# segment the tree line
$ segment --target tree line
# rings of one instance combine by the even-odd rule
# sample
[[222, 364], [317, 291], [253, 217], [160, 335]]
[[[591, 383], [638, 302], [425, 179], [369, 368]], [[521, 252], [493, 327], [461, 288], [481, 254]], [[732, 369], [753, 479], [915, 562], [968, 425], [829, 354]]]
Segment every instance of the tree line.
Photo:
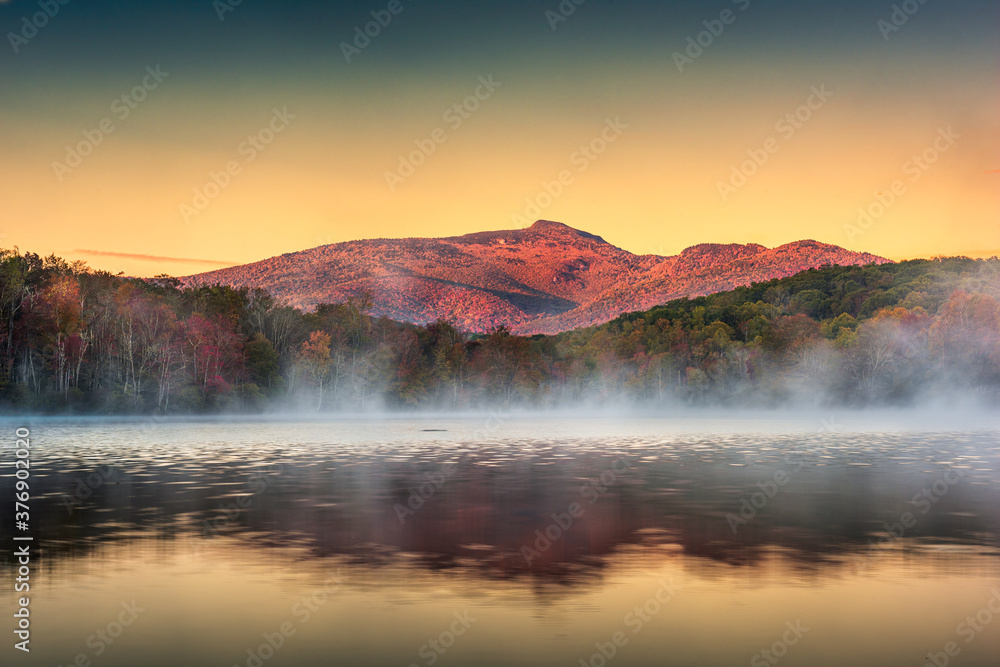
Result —
[[282, 304], [264, 290], [218, 285], [187, 287], [173, 277], [129, 278], [16, 249], [0, 251], [0, 409], [7, 413], [158, 414], [304, 410], [321, 412], [419, 408], [456, 409], [490, 406], [723, 405], [768, 406], [788, 402], [849, 405], [903, 404], [930, 397], [964, 398], [995, 403], [1000, 382], [1000, 259], [939, 258], [859, 267], [830, 266], [705, 297], [676, 300], [644, 312], [627, 313], [606, 324], [550, 336], [517, 336], [500, 326], [486, 334], [469, 335], [443, 319], [420, 326], [371, 316], [367, 299], [320, 305], [310, 313]]

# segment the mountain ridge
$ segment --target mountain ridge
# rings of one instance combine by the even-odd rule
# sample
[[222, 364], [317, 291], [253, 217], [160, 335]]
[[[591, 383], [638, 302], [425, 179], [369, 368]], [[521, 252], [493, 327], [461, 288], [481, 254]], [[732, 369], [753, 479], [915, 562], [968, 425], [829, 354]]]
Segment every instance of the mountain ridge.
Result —
[[635, 255], [591, 233], [555, 221], [541, 220], [524, 229], [487, 231], [442, 238], [387, 238], [347, 241], [284, 254], [256, 262], [184, 277], [182, 281], [189, 285], [217, 284], [264, 288], [291, 305], [311, 310], [315, 305], [371, 295], [373, 315], [422, 324], [442, 317], [471, 332], [485, 332], [501, 324], [520, 334], [551, 333], [602, 323], [624, 312], [642, 310], [682, 296], [699, 296], [830, 264], [852, 265], [890, 262], [884, 258], [807, 239], [769, 249], [759, 244], [696, 244], [673, 256]]

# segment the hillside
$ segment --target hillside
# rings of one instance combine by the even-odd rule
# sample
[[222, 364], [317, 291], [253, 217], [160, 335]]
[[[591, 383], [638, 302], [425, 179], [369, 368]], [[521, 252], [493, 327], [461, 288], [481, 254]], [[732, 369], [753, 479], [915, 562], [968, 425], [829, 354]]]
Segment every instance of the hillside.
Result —
[[321, 303], [340, 302], [370, 294], [373, 315], [420, 324], [443, 318], [470, 332], [483, 332], [502, 324], [519, 334], [552, 333], [608, 321], [621, 313], [644, 309], [683, 296], [697, 296], [794, 274], [805, 269], [833, 264], [854, 265], [889, 262], [884, 258], [807, 240], [769, 249], [757, 244], [705, 244], [692, 247], [675, 256], [635, 255], [612, 245], [601, 238], [554, 221], [538, 221], [527, 229], [476, 233], [448, 238], [375, 239], [326, 245], [245, 265], [186, 277], [184, 283], [191, 286], [215, 284], [264, 289], [291, 305], [308, 310]]
[[[647, 310], [626, 312], [601, 325], [567, 331], [554, 336], [518, 336], [501, 329], [477, 337], [444, 322], [415, 325], [367, 315], [356, 304], [322, 305], [309, 313], [282, 305], [263, 290], [222, 286], [181, 287], [177, 278], [131, 279], [32, 253], [0, 249], [0, 333], [0, 392], [0, 413], [142, 414], [409, 409], [514, 406], [640, 406], [725, 405], [751, 407], [783, 405], [903, 405], [925, 400], [1000, 406], [1000, 260], [973, 260], [961, 257], [815, 269], [706, 296], [674, 299]], [[764, 252], [736, 246], [725, 251], [756, 256]]]

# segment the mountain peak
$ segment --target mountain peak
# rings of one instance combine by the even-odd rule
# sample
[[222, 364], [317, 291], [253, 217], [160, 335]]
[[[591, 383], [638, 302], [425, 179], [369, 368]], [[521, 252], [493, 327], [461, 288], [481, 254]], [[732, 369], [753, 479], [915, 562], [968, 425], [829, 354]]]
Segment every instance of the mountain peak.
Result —
[[561, 222], [546, 220], [538, 220], [530, 226], [526, 231], [542, 234], [550, 234], [563, 235], [568, 234], [597, 241], [603, 243], [607, 243], [602, 237], [571, 227]]
[[529, 227], [472, 233], [456, 237], [360, 240], [328, 245], [253, 263], [184, 278], [187, 285], [221, 284], [266, 289], [287, 304], [310, 310], [320, 303], [340, 303], [352, 298], [371, 297], [371, 314], [408, 322], [427, 323], [443, 317], [466, 331], [486, 332], [501, 324], [518, 333], [552, 333], [608, 321], [621, 313], [644, 310], [683, 296], [693, 297], [793, 274], [806, 269], [831, 264], [865, 264], [887, 260], [806, 239], [770, 250], [758, 244], [700, 244], [673, 256], [635, 255], [588, 233], [556, 221], [538, 220]]
[[564, 231], [568, 230], [571, 231], [579, 231], [561, 222], [539, 219], [531, 225], [529, 229], [540, 232], [553, 230]]

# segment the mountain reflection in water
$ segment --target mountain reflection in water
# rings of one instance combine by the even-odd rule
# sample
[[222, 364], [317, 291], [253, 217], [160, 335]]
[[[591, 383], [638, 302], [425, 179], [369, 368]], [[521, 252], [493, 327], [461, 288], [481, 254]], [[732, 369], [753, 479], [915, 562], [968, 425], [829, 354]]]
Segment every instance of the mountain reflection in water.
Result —
[[[422, 421], [397, 420], [378, 425], [361, 422], [223, 424], [168, 423], [151, 430], [128, 424], [42, 424], [34, 428], [33, 523], [41, 527], [34, 565], [48, 590], [68, 600], [82, 587], [97, 588], [76, 612], [104, 596], [124, 601], [132, 591], [162, 584], [159, 607], [183, 610], [191, 600], [167, 598], [182, 591], [222, 590], [232, 647], [202, 639], [196, 664], [247, 664], [240, 633], [256, 624], [242, 615], [290, 608], [286, 602], [336, 576], [339, 602], [329, 612], [349, 626], [363, 616], [372, 624], [338, 640], [320, 635], [276, 656], [273, 664], [312, 664], [314, 652], [331, 640], [358, 664], [426, 664], [413, 642], [437, 630], [422, 625], [442, 604], [450, 615], [468, 607], [482, 615], [524, 613], [469, 629], [467, 664], [577, 664], [627, 623], [626, 611], [672, 581], [684, 591], [665, 604], [672, 620], [644, 648], [621, 649], [617, 664], [657, 664], [666, 639], [683, 664], [727, 664], [732, 654], [743, 664], [781, 634], [789, 614], [757, 632], [753, 625], [790, 606], [843, 625], [844, 614], [864, 616], [871, 600], [911, 615], [915, 607], [901, 589], [934, 601], [944, 641], [962, 616], [984, 605], [991, 586], [1000, 584], [1000, 471], [995, 432], [866, 432], [860, 433], [676, 432], [655, 421], [625, 427], [556, 421], [509, 425], [507, 432], [472, 438], [476, 425], [460, 420], [430, 427]], [[529, 642], [530, 657], [500, 648], [530, 616], [575, 646], [572, 650]], [[917, 664], [938, 642], [920, 618], [896, 639], [905, 644], [929, 637], [928, 649], [881, 655], [882, 664]], [[54, 601], [46, 603], [75, 641], [51, 659], [69, 662], [90, 633]], [[714, 643], [687, 621], [717, 617], [736, 624], [718, 644], [719, 656], [697, 662]], [[148, 644], [162, 639], [147, 627], [134, 654], [149, 664]], [[973, 647], [988, 653], [1000, 637], [995, 626]], [[810, 641], [811, 650], [832, 654], [840, 644], [830, 638]], [[4, 552], [4, 586], [14, 578], [14, 554]], [[0, 478], [0, 498], [12, 494], [13, 476]], [[385, 641], [389, 626], [412, 639]], [[790, 603], [821, 588], [825, 597]], [[7, 512], [0, 520], [7, 535], [13, 529]], [[857, 636], [878, 651], [876, 638]], [[814, 655], [810, 661], [789, 664], [827, 664]], [[976, 664], [970, 648], [964, 664]]]

